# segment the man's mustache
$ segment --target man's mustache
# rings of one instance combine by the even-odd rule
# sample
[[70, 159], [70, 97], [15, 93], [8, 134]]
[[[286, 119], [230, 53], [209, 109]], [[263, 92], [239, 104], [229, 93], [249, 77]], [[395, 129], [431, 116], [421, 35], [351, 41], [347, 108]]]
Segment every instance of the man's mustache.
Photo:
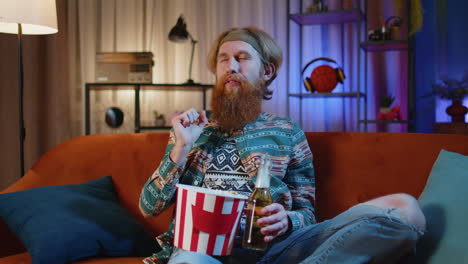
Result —
[[232, 73], [228, 74], [225, 74], [221, 76], [219, 83], [223, 85], [228, 81], [230, 80], [237, 81], [242, 84], [246, 82], [248, 82], [246, 78], [240, 74], [236, 73]]

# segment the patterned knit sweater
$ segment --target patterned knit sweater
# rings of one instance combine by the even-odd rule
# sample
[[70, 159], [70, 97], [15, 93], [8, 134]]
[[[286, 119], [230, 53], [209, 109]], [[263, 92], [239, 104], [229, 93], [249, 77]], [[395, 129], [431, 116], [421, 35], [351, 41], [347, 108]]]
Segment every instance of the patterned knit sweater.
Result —
[[[295, 122], [287, 118], [280, 118], [263, 112], [255, 122], [250, 123], [233, 135], [243, 166], [254, 184], [261, 157], [267, 152], [272, 160], [270, 191], [274, 202], [282, 204], [287, 212], [292, 225], [292, 231], [315, 223], [315, 182], [312, 161], [312, 154], [303, 131]], [[157, 215], [175, 202], [176, 183], [201, 186], [205, 173], [213, 158], [213, 154], [217, 147], [226, 135], [219, 128], [216, 122], [210, 119], [192, 148], [187, 157], [187, 161], [183, 168], [179, 167], [168, 157], [175, 143], [175, 134], [171, 131], [168, 145], [164, 156], [159, 166], [143, 187], [140, 199], [140, 208], [148, 215]], [[167, 263], [173, 249], [172, 243], [174, 228], [173, 220], [168, 231], [156, 238], [162, 250], [145, 259], [143, 262], [148, 264], [159, 263]]]

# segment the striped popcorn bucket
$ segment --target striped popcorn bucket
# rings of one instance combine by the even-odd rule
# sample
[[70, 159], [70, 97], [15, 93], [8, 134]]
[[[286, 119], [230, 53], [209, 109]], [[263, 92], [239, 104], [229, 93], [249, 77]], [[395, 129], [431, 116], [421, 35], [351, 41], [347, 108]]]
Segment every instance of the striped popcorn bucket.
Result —
[[226, 191], [214, 190], [189, 185], [177, 184], [177, 195], [174, 240], [174, 246], [185, 250], [208, 254], [221, 256], [230, 255], [233, 247], [235, 238], [239, 225], [239, 221], [243, 210], [244, 204], [249, 197]]

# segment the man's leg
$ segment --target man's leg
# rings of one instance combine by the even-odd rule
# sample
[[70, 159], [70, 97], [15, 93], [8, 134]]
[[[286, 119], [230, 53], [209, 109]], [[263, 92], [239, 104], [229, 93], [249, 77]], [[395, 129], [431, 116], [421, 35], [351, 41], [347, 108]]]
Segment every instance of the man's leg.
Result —
[[350, 264], [377, 263], [381, 264], [386, 263], [395, 263], [414, 249], [417, 242], [423, 232], [412, 224], [401, 219], [401, 215], [405, 215], [398, 209], [377, 207], [371, 204], [364, 203], [349, 209], [352, 210], [362, 211], [363, 215], [356, 221], [344, 227], [333, 235], [323, 244], [319, 247], [308, 257], [300, 263], [343, 263]]
[[365, 204], [373, 205], [381, 208], [388, 209], [397, 208], [402, 214], [398, 215], [394, 215], [404, 221], [413, 225], [420, 230], [426, 230], [426, 221], [423, 213], [416, 199], [408, 194], [399, 193], [397, 194], [392, 194], [376, 198], [371, 200], [364, 203]]
[[255, 264], [262, 254], [255, 251], [242, 248], [234, 248], [232, 254], [228, 256], [212, 256], [205, 254], [193, 252], [175, 248], [169, 260], [168, 264], [180, 264], [184, 263], [197, 264], [236, 264], [240, 263], [245, 264]]
[[421, 233], [417, 227], [400, 219], [400, 209], [377, 206], [372, 203], [365, 203], [353, 207], [332, 219], [323, 222], [291, 233], [287, 238], [275, 242], [259, 263], [298, 263], [302, 261], [306, 263], [366, 263], [374, 261], [390, 260], [392, 258], [397, 258], [413, 248]]
[[169, 260], [168, 264], [221, 264], [223, 263], [214, 258], [209, 255], [205, 254], [188, 251], [177, 248], [174, 248], [174, 250]]

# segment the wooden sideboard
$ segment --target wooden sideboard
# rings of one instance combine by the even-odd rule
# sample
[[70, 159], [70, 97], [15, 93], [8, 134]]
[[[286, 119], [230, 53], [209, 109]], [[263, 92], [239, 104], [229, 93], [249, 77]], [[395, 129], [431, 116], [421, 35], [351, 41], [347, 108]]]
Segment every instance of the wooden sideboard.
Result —
[[449, 134], [461, 134], [468, 135], [468, 123], [435, 123], [433, 124], [434, 128], [434, 133]]

